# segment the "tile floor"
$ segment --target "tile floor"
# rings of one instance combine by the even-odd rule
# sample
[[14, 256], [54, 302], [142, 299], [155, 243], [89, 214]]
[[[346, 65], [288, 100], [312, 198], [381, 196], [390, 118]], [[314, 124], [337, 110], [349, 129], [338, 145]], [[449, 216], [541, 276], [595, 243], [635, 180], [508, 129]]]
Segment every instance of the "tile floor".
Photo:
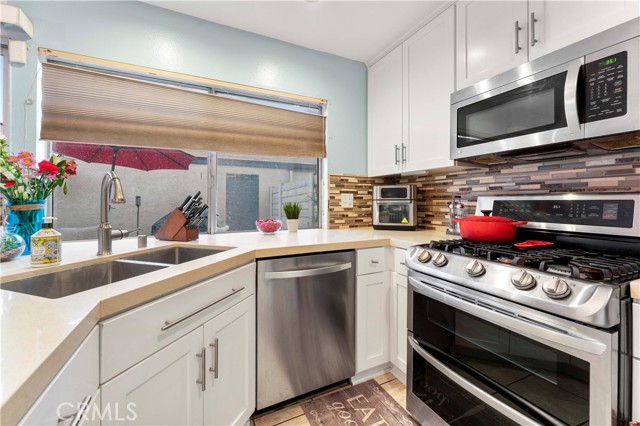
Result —
[[[281, 408], [275, 411], [264, 413], [251, 419], [251, 426], [309, 426], [309, 423], [301, 407], [302, 400]], [[376, 382], [393, 398], [404, 408], [406, 408], [406, 397], [405, 386], [390, 372], [375, 378]], [[316, 399], [350, 386], [351, 385], [344, 385], [314, 396], [309, 399]]]

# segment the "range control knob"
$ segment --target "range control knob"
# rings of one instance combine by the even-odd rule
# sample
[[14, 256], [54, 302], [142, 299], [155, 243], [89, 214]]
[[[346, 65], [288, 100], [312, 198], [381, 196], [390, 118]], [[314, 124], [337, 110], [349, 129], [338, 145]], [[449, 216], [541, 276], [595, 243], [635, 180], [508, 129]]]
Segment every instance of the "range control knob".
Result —
[[560, 279], [557, 277], [553, 277], [546, 281], [542, 284], [542, 288], [545, 294], [549, 297], [555, 299], [559, 299], [567, 297], [570, 294], [571, 290], [569, 286], [565, 281]]
[[426, 263], [430, 261], [432, 256], [431, 255], [427, 250], [422, 250], [418, 256], [418, 261], [422, 263]]
[[433, 258], [432, 262], [435, 266], [439, 267], [443, 267], [447, 264], [448, 260], [442, 253], [436, 253]]
[[536, 280], [531, 274], [524, 270], [522, 270], [512, 276], [511, 281], [513, 285], [517, 288], [521, 290], [527, 290], [533, 288], [536, 284]]
[[484, 266], [478, 260], [474, 259], [466, 265], [466, 272], [472, 277], [478, 277], [484, 274], [486, 270]]

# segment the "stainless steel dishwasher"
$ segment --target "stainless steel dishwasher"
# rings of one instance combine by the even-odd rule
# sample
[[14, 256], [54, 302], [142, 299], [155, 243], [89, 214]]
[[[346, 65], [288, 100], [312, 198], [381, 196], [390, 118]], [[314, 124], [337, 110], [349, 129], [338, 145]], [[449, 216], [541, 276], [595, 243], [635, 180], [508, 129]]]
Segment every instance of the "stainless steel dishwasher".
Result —
[[351, 377], [355, 375], [355, 252], [344, 251], [258, 261], [257, 314], [257, 410], [261, 409]]

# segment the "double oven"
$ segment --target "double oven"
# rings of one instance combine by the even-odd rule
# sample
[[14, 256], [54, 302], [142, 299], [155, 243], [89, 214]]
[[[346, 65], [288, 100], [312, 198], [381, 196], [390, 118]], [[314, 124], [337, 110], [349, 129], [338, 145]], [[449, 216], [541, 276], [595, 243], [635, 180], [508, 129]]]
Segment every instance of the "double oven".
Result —
[[[630, 282], [640, 278], [640, 237], [640, 209], [640, 194], [604, 195], [605, 194], [546, 196], [478, 199], [478, 209], [493, 209], [493, 214], [531, 221], [517, 235], [518, 240], [544, 240], [554, 246], [522, 250], [512, 246], [471, 243], [461, 240], [436, 241], [408, 249], [406, 261], [409, 268], [407, 406], [409, 412], [424, 425], [488, 426], [505, 425], [627, 425], [630, 418], [631, 313]], [[608, 229], [608, 235], [592, 235], [588, 231]], [[565, 225], [568, 232], [559, 231]]]

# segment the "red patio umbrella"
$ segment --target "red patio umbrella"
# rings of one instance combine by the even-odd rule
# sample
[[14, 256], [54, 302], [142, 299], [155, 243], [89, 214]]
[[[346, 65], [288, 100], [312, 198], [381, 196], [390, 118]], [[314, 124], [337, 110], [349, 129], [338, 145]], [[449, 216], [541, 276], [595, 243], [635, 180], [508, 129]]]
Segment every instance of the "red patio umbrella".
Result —
[[97, 163], [112, 164], [111, 171], [117, 165], [146, 171], [164, 169], [178, 169], [187, 170], [190, 164], [197, 157], [180, 150], [105, 145], [59, 142], [54, 142], [52, 150], [57, 153], [90, 163]]

